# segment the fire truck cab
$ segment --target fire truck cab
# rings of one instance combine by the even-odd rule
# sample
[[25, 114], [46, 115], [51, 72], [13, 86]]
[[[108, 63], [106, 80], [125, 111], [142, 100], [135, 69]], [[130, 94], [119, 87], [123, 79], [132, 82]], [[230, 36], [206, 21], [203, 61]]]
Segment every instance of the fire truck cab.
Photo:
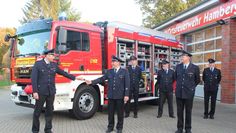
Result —
[[[56, 61], [63, 70], [76, 76], [80, 75], [87, 79], [92, 80], [102, 76], [107, 70], [111, 68], [111, 56], [116, 55], [126, 62], [122, 63], [122, 67], [129, 65], [129, 57], [133, 55], [137, 56], [139, 66], [141, 67], [143, 77], [141, 82], [140, 80], [140, 96], [139, 101], [152, 100], [158, 99], [158, 94], [155, 86], [156, 80], [155, 78], [157, 69], [160, 69], [160, 61], [164, 59], [170, 60], [173, 70], [179, 62], [179, 55], [182, 47], [174, 36], [161, 32], [141, 27], [131, 25], [119, 22], [99, 22], [94, 24], [90, 24], [67, 21], [53, 21], [49, 19], [40, 19], [29, 22], [23, 25], [17, 29], [17, 33], [13, 36], [7, 35], [5, 39], [7, 41], [11, 40], [11, 80], [15, 82], [15, 84], [11, 86], [11, 98], [15, 104], [30, 107], [34, 107], [35, 101], [32, 97], [32, 92], [27, 90], [32, 90], [32, 88], [30, 76], [32, 67], [36, 61], [43, 58], [42, 52], [46, 49], [55, 49], [57, 57]], [[92, 117], [100, 107], [107, 104], [107, 88], [106, 83], [92, 86], [88, 86], [82, 81], [71, 81], [57, 74], [56, 79], [56, 92], [54, 106], [54, 110], [68, 110], [74, 115], [76, 119], [87, 119]]]

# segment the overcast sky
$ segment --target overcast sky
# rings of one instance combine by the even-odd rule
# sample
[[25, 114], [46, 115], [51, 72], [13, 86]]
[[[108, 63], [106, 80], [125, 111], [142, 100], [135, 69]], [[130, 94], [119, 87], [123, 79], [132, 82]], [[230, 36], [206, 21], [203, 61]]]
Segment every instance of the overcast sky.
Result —
[[[142, 23], [142, 14], [140, 10], [140, 7], [136, 4], [134, 0], [71, 0], [72, 2], [72, 7], [80, 12], [81, 12], [81, 21], [97, 22], [98, 21], [119, 21], [124, 22], [135, 25], [141, 25]], [[2, 0], [0, 6], [0, 17], [1, 15], [0, 27], [16, 27], [16, 28], [20, 25], [19, 21], [23, 16], [23, 14], [22, 9], [28, 0]]]

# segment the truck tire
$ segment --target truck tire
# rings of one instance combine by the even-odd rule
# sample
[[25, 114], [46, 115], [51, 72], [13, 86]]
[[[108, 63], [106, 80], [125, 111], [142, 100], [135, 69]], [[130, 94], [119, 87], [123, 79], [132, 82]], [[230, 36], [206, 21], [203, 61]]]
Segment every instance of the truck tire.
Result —
[[72, 112], [72, 114], [76, 119], [81, 120], [88, 119], [92, 117], [97, 111], [99, 104], [99, 100], [97, 91], [91, 86], [84, 85], [78, 88], [79, 89], [76, 93], [74, 97], [73, 104], [73, 109], [69, 112]]

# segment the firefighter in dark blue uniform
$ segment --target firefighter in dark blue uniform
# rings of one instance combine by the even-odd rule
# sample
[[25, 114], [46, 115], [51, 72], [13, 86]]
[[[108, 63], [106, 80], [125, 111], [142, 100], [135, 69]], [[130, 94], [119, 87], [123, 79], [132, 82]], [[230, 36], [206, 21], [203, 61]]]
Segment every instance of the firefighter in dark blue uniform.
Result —
[[[217, 94], [218, 90], [218, 87], [221, 80], [221, 71], [219, 69], [215, 68], [215, 60], [213, 59], [208, 59], [209, 65], [209, 67], [204, 69], [203, 73], [204, 89], [204, 119], [207, 119], [209, 115], [210, 117], [210, 119], [214, 119], [215, 110]], [[211, 99], [211, 107], [210, 112], [208, 112], [209, 100], [210, 97]]]
[[199, 84], [200, 80], [200, 72], [199, 67], [195, 65], [190, 62], [191, 54], [185, 51], [183, 51], [183, 53], [181, 57], [182, 63], [177, 65], [176, 68], [176, 93], [177, 111], [177, 115], [178, 119], [177, 124], [178, 131], [177, 129], [176, 133], [183, 133], [184, 123], [184, 109], [185, 111], [185, 133], [191, 133], [191, 123], [193, 99], [194, 98], [195, 90], [196, 86]]
[[45, 58], [41, 60], [36, 62], [33, 67], [31, 75], [31, 79], [33, 88], [33, 96], [36, 101], [33, 115], [33, 119], [32, 132], [34, 133], [38, 133], [40, 128], [40, 123], [39, 119], [44, 103], [46, 102], [45, 118], [46, 122], [45, 127], [44, 129], [45, 133], [52, 133], [51, 129], [52, 129], [53, 106], [56, 91], [55, 84], [55, 79], [56, 73], [64, 76], [72, 80], [79, 79], [81, 79], [67, 73], [59, 68], [57, 64], [53, 61], [55, 57], [54, 56], [54, 50], [52, 49], [53, 50], [48, 50], [44, 51], [45, 57]]
[[125, 117], [129, 117], [130, 111], [130, 101], [133, 97], [134, 101], [134, 118], [137, 118], [138, 116], [137, 114], [138, 110], [138, 106], [139, 90], [139, 83], [142, 76], [141, 68], [137, 65], [138, 61], [137, 63], [137, 57], [133, 56], [131, 56], [130, 59], [131, 64], [132, 65], [128, 66], [128, 69], [130, 77], [130, 88], [129, 99], [125, 106]]
[[122, 68], [120, 63], [123, 62], [120, 58], [113, 56], [112, 57], [112, 64], [113, 68], [108, 70], [108, 72], [106, 73], [101, 77], [97, 79], [90, 81], [91, 80], [86, 80], [86, 83], [89, 84], [95, 85], [96, 84], [101, 83], [107, 80], [108, 80], [108, 90], [107, 94], [108, 98], [108, 126], [106, 132], [107, 133], [109, 133], [113, 131], [114, 125], [114, 115], [116, 110], [118, 117], [118, 121], [116, 126], [117, 132], [118, 133], [122, 133], [124, 117], [124, 103], [125, 103], [129, 100], [129, 96], [130, 80], [129, 74], [127, 70]]
[[163, 60], [162, 63], [162, 69], [158, 71], [157, 76], [157, 87], [159, 88], [160, 94], [160, 101], [158, 110], [158, 114], [157, 118], [158, 118], [162, 117], [163, 109], [163, 103], [164, 105], [166, 98], [168, 101], [169, 117], [174, 118], [175, 118], [173, 108], [173, 84], [175, 80], [175, 72], [169, 68], [169, 62], [165, 60]]

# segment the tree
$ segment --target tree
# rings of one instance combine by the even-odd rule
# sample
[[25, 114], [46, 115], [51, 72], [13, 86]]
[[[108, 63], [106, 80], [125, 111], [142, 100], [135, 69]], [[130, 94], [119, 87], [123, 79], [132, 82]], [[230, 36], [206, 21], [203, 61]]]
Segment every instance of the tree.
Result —
[[66, 12], [68, 16], [68, 20], [74, 21], [78, 21], [80, 18], [80, 13], [75, 10], [76, 9], [71, 8], [71, 1], [69, 0], [31, 0], [30, 2], [26, 3], [25, 7], [22, 10], [24, 14], [24, 17], [20, 21], [22, 24], [27, 22], [28, 21], [33, 19], [37, 19], [42, 17], [47, 18], [52, 18], [53, 20], [57, 20], [60, 13], [62, 12]]
[[[4, 67], [8, 67], [10, 62], [8, 61], [10, 60], [8, 55], [7, 54], [9, 50], [10, 45], [9, 42], [5, 42], [4, 39], [5, 35], [8, 34], [14, 35], [16, 31], [16, 29], [14, 28], [0, 28], [0, 68]], [[3, 57], [5, 54], [5, 58], [3, 61]]]
[[165, 20], [190, 7], [201, 1], [202, 0], [135, 0], [140, 6], [141, 9], [144, 16], [143, 21], [143, 25], [150, 28]]

